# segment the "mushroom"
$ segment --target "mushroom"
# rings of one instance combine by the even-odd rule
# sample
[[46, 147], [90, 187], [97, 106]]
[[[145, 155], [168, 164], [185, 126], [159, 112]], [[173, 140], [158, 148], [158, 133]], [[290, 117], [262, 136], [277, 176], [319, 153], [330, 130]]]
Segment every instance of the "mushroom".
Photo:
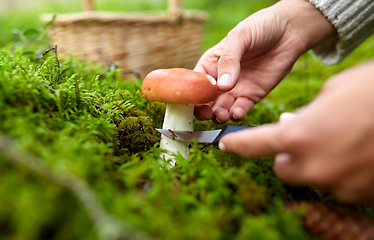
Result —
[[[215, 80], [212, 76], [202, 73], [187, 69], [179, 68], [175, 68], [171, 69], [161, 69], [152, 71], [146, 76], [142, 85], [142, 96], [147, 99], [166, 103], [166, 110], [162, 129], [168, 130], [193, 131], [193, 119], [194, 105], [199, 104], [206, 103], [215, 99], [218, 94], [218, 88]], [[184, 158], [188, 159], [189, 153], [189, 143], [178, 141], [161, 135], [161, 141], [160, 145], [162, 149], [175, 153], [179, 152]], [[164, 160], [174, 160], [170, 155], [166, 155]]]

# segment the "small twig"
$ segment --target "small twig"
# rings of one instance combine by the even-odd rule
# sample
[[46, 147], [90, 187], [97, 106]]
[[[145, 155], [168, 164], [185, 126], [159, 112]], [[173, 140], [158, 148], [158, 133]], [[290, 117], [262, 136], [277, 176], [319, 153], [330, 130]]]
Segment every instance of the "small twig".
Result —
[[82, 102], [90, 104], [96, 108], [99, 109], [102, 107], [100, 105], [93, 103], [87, 100], [81, 99], [80, 99]]
[[48, 85], [44, 83], [41, 83], [41, 85], [42, 85], [48, 89], [53, 93], [54, 93], [57, 91]]
[[[44, 52], [43, 51], [42, 56], [44, 56], [48, 53], [53, 50], [54, 52], [55, 58], [57, 62], [57, 70], [58, 68], [57, 80], [58, 84], [60, 82], [61, 68], [60, 62], [58, 57], [57, 46], [56, 44], [55, 46], [48, 49]], [[43, 63], [41, 68], [39, 72], [40, 74], [42, 69], [43, 69], [44, 63]]]
[[44, 56], [52, 50], [56, 49], [54, 48], [56, 47], [52, 47], [46, 50], [46, 51], [42, 53], [42, 56]]
[[123, 100], [125, 100], [124, 95], [123, 97], [122, 93], [119, 92], [119, 94]]
[[71, 65], [67, 67], [61, 71], [61, 74], [65, 73], [66, 71], [77, 66], [78, 65]]
[[60, 81], [61, 69], [60, 62], [58, 58], [57, 47], [57, 45], [55, 45], [54, 49], [55, 57], [57, 62], [58, 68], [58, 77], [57, 81], [58, 80], [57, 82], [59, 83]]
[[125, 110], [117, 104], [112, 104], [118, 108], [122, 111], [124, 112], [122, 113], [127, 113], [127, 111]]
[[148, 125], [148, 126], [151, 130], [152, 131], [152, 135], [155, 135], [156, 133], [152, 125]]

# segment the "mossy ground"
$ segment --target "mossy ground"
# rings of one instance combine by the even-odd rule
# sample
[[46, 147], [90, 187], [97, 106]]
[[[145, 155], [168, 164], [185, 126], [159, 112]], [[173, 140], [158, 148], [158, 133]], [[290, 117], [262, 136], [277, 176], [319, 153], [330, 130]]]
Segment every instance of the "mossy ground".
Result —
[[271, 169], [272, 159], [244, 159], [235, 155], [225, 154], [210, 145], [193, 144], [189, 161], [177, 155], [178, 166], [169, 171], [160, 160], [159, 136], [153, 129], [161, 126], [165, 105], [144, 100], [140, 92], [141, 81], [120, 81], [118, 68], [110, 71], [70, 59], [58, 59], [53, 48], [43, 56], [22, 48], [15, 48], [11, 45], [0, 50], [0, 122], [1, 152], [0, 225], [2, 238], [19, 239], [94, 239], [104, 231], [96, 224], [97, 219], [87, 210], [89, 202], [82, 201], [79, 190], [80, 178], [97, 199], [98, 207], [103, 207], [111, 218], [123, 221], [134, 231], [144, 231], [147, 235], [162, 239], [238, 239], [265, 234], [277, 238], [298, 238], [305, 235], [297, 214], [285, 211], [282, 206], [284, 201], [293, 199], [282, 183], [273, 176]]
[[[285, 210], [284, 204], [290, 201], [310, 199], [321, 201], [334, 201], [326, 191], [312, 187], [295, 187], [284, 184], [275, 177], [271, 169], [273, 158], [245, 158], [221, 152], [213, 146], [193, 143], [189, 160], [176, 155], [177, 166], [169, 171], [159, 157], [162, 151], [158, 146], [160, 135], [153, 130], [157, 127], [161, 127], [165, 108], [163, 104], [144, 100], [140, 94], [141, 81], [123, 81], [120, 77], [120, 69], [109, 69], [71, 59], [58, 58], [58, 49], [52, 49], [39, 38], [43, 32], [33, 30], [24, 35], [23, 43], [10, 43], [0, 48], [0, 239], [213, 239], [314, 239], [302, 228], [300, 212]], [[294, 110], [307, 103], [315, 96], [325, 80], [334, 73], [368, 58], [367, 50], [374, 45], [370, 39], [347, 60], [337, 67], [324, 67], [307, 53], [296, 64], [293, 72], [240, 123], [230, 124], [257, 125], [276, 121], [280, 113]], [[208, 130], [222, 127], [206, 121], [195, 121], [196, 130]], [[372, 209], [354, 206], [356, 210], [372, 216]]]

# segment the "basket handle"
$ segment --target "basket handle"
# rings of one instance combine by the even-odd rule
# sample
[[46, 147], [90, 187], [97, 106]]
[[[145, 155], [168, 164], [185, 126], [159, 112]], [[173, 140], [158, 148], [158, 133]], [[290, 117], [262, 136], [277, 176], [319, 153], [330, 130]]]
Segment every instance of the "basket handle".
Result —
[[168, 0], [168, 14], [173, 18], [177, 18], [175, 19], [182, 17], [183, 9], [182, 4], [182, 0]]
[[[168, 0], [168, 15], [174, 18], [180, 18], [182, 15], [182, 0]], [[84, 0], [84, 11], [88, 12], [94, 10], [94, 5], [93, 1], [95, 0]]]
[[94, 10], [94, 5], [93, 0], [84, 0], [84, 11], [89, 12]]

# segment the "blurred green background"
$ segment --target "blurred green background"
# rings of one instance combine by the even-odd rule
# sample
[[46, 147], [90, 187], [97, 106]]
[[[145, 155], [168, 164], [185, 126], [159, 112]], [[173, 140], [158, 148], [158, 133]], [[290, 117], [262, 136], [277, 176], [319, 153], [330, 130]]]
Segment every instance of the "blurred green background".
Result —
[[[279, 96], [287, 93], [287, 98], [294, 98], [291, 102], [295, 102], [295, 105], [282, 110], [289, 110], [309, 102], [316, 94], [325, 80], [335, 73], [361, 62], [371, 58], [372, 56], [370, 49], [373, 49], [374, 43], [373, 38], [370, 38], [353, 53], [340, 64], [335, 66], [323, 66], [321, 63], [308, 53], [301, 57], [295, 65], [293, 70], [279, 86], [276, 90], [271, 93], [266, 99], [270, 99], [273, 101], [283, 101]], [[0, 47], [12, 41], [16, 42], [20, 40], [18, 33], [31, 28], [41, 28], [40, 15], [44, 13], [56, 13], [77, 12], [83, 10], [83, 1], [61, 0], [39, 0], [27, 1], [19, 0], [15, 1], [7, 0], [0, 2]], [[205, 25], [205, 32], [203, 42], [202, 51], [206, 50], [218, 42], [239, 22], [258, 10], [269, 6], [278, 1], [272, 0], [254, 0], [250, 1], [244, 0], [189, 0], [183, 2], [184, 9], [198, 9], [207, 11], [210, 15]], [[148, 11], [163, 11], [167, 9], [167, 0], [95, 0], [95, 9], [101, 11], [116, 11], [125, 12]], [[290, 81], [287, 79], [294, 79]]]
[[[43, 13], [56, 13], [77, 12], [83, 10], [83, 0], [79, 1], [64, 0], [33, 0], [29, 1], [19, 0], [14, 1], [10, 0], [3, 0], [0, 4], [0, 22], [1, 26], [0, 33], [0, 46], [8, 42], [17, 40], [17, 36], [12, 33], [12, 29], [27, 29], [31, 27], [40, 27], [39, 15]], [[208, 48], [225, 36], [229, 30], [235, 26], [240, 21], [252, 13], [260, 9], [271, 5], [277, 1], [273, 0], [257, 0], [253, 1], [237, 0], [226, 1], [220, 0], [190, 0], [182, 2], [185, 9], [196, 9], [205, 10], [210, 13], [210, 17], [206, 25], [206, 33], [204, 41], [204, 49]], [[94, 0], [95, 10], [104, 11], [135, 12], [137, 11], [158, 10], [162, 11], [167, 9], [167, 0]]]

